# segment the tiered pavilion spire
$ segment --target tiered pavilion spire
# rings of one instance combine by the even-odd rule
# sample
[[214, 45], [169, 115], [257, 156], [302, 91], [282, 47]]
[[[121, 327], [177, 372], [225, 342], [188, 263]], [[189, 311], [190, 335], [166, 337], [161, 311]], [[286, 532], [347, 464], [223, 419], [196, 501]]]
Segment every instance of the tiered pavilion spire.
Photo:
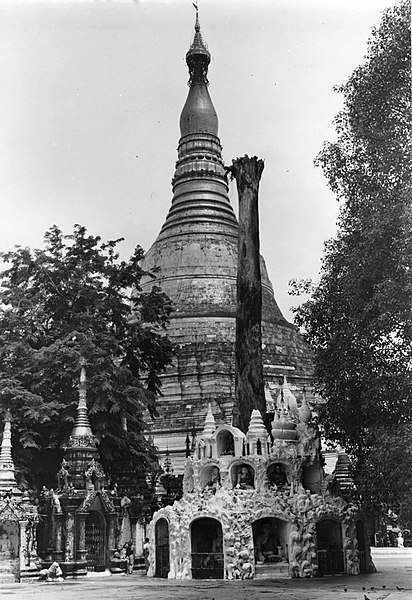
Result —
[[7, 410], [4, 419], [4, 427], [0, 453], [0, 492], [8, 491], [11, 489], [16, 491], [17, 485], [15, 477], [15, 468], [12, 456], [11, 429], [11, 414], [9, 410]]

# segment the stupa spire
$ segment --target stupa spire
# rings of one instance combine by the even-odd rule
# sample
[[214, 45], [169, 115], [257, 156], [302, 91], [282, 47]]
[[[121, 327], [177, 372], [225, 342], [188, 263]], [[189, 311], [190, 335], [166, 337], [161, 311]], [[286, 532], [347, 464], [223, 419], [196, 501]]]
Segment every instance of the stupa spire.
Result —
[[12, 489], [17, 487], [15, 476], [15, 469], [12, 454], [11, 431], [11, 414], [9, 410], [7, 410], [4, 417], [4, 427], [0, 453], [0, 491]]
[[73, 428], [66, 450], [65, 456], [58, 475], [61, 481], [61, 488], [65, 490], [68, 484], [73, 485], [75, 489], [80, 490], [92, 488], [92, 479], [95, 478], [104, 488], [105, 476], [99, 461], [97, 446], [97, 439], [94, 435], [91, 428], [88, 416], [87, 405], [87, 391], [85, 361], [83, 361], [81, 367], [79, 385], [79, 397], [75, 422]]
[[84, 364], [82, 364], [81, 368], [79, 386], [79, 398], [75, 423], [71, 435], [72, 438], [92, 438], [94, 437], [92, 432], [88, 416], [86, 398], [87, 398], [86, 375], [86, 370]]
[[218, 118], [208, 90], [208, 67], [211, 59], [211, 55], [201, 33], [197, 5], [194, 5], [196, 9], [195, 31], [193, 41], [186, 55], [186, 61], [189, 73], [189, 92], [180, 117], [180, 130], [181, 136], [178, 148], [178, 158], [172, 183], [173, 187], [172, 205], [159, 237], [163, 239], [176, 235], [184, 235], [192, 233], [209, 233], [219, 229], [224, 234], [235, 237], [237, 233], [237, 221], [229, 201], [225, 169], [222, 157], [222, 149], [218, 135]]
[[196, 11], [196, 15], [195, 30], [196, 32], [200, 31], [199, 16], [199, 14], [198, 3], [193, 3], [193, 5]]

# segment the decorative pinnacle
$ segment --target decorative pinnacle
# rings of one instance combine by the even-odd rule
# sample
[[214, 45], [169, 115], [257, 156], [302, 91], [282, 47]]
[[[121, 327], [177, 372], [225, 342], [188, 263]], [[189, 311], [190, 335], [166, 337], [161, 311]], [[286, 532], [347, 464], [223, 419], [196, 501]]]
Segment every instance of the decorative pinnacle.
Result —
[[212, 436], [215, 431], [216, 427], [215, 420], [214, 416], [212, 412], [212, 407], [210, 401], [208, 404], [208, 409], [205, 421], [204, 429], [202, 433], [202, 437], [207, 438], [213, 437]]
[[4, 416], [4, 428], [0, 454], [0, 490], [10, 489], [16, 487], [15, 470], [12, 454], [11, 433], [11, 414], [8, 408]]
[[198, 7], [198, 3], [193, 3], [193, 5], [196, 11], [196, 18], [195, 27], [195, 31], [198, 32], [200, 31], [199, 17], [198, 13], [199, 11]]
[[190, 79], [189, 80], [189, 87], [195, 83], [208, 84], [207, 76], [208, 64], [209, 66], [211, 56], [203, 39], [200, 30], [200, 26], [198, 12], [198, 4], [192, 3], [196, 11], [195, 30], [194, 38], [189, 50], [186, 55], [186, 60], [189, 70]]
[[9, 409], [7, 409], [4, 416], [4, 429], [2, 442], [1, 447], [0, 459], [0, 463], [4, 464], [7, 463], [12, 463], [11, 444], [11, 413]]
[[82, 361], [79, 386], [79, 400], [77, 410], [77, 415], [71, 437], [82, 437], [84, 436], [93, 437], [88, 416], [86, 399], [87, 395], [86, 377], [85, 362]]

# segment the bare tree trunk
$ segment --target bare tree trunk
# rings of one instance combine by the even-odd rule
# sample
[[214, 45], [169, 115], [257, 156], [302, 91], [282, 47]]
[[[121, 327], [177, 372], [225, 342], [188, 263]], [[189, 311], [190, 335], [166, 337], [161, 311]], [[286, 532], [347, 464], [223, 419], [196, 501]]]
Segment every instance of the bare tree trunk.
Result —
[[258, 197], [259, 183], [264, 166], [264, 162], [256, 157], [250, 158], [246, 155], [233, 161], [230, 170], [236, 181], [239, 200], [239, 230], [238, 253], [236, 333], [235, 354], [236, 365], [235, 378], [235, 402], [233, 412], [233, 424], [245, 432], [248, 428], [252, 410], [257, 408], [265, 419], [266, 410], [263, 378], [261, 322], [262, 312], [262, 295], [260, 265], [259, 221], [258, 208]]

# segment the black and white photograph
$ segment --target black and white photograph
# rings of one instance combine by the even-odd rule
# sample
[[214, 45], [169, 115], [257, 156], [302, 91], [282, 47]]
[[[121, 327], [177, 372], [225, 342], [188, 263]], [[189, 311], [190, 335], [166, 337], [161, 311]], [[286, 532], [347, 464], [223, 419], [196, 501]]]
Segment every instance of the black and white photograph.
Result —
[[129, 600], [258, 600], [268, 594], [283, 600], [406, 600], [412, 597], [412, 361], [411, 1], [403, 0], [0, 0], [0, 595], [6, 600]]

